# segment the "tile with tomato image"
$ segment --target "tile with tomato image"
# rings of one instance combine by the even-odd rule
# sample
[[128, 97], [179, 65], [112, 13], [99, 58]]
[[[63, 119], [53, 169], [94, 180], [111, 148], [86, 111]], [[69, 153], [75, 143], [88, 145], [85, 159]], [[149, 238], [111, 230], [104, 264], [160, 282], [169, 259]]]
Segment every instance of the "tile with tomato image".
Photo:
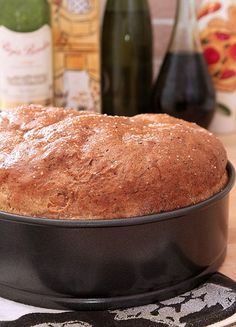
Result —
[[219, 2], [211, 2], [207, 3], [203, 6], [201, 8], [198, 14], [198, 19], [199, 19], [211, 13], [213, 13], [219, 10], [220, 8], [221, 10], [222, 4]]
[[201, 37], [204, 54], [208, 65], [209, 71], [214, 81], [216, 89], [222, 91], [231, 92], [236, 89], [236, 4], [234, 5], [229, 1], [217, 1], [211, 2], [204, 4], [200, 10], [198, 15], [200, 22], [205, 19], [207, 22], [202, 30], [200, 35]]

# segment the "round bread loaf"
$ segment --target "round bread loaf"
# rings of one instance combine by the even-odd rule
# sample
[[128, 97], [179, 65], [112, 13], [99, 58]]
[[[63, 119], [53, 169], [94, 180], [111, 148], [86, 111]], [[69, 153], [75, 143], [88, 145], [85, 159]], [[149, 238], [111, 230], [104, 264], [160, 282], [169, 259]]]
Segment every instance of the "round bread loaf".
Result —
[[19, 107], [11, 111], [2, 113], [0, 124], [0, 210], [22, 215], [65, 219], [108, 219], [138, 216], [169, 211], [195, 204], [210, 197], [224, 188], [228, 179], [226, 171], [227, 157], [224, 148], [218, 139], [206, 130], [194, 124], [160, 114], [145, 114], [132, 117], [116, 117], [52, 107], [48, 108], [33, 105]]

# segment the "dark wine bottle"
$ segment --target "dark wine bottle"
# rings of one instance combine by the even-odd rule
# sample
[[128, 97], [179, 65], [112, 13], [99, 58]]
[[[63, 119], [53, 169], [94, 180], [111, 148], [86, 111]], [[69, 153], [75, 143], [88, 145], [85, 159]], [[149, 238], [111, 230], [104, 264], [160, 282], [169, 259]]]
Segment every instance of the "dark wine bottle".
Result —
[[189, 121], [194, 122], [203, 127], [207, 128], [212, 120], [215, 111], [216, 103], [215, 92], [212, 80], [208, 72], [207, 65], [201, 49], [199, 34], [198, 33], [194, 0], [178, 0], [176, 23], [174, 27], [170, 44], [158, 77], [153, 89], [152, 98], [152, 111], [158, 113], [165, 113]]
[[152, 78], [152, 32], [149, 8], [147, 0], [108, 0], [105, 11], [102, 32], [102, 110], [105, 114], [132, 116], [136, 114], [147, 112], [150, 105]]

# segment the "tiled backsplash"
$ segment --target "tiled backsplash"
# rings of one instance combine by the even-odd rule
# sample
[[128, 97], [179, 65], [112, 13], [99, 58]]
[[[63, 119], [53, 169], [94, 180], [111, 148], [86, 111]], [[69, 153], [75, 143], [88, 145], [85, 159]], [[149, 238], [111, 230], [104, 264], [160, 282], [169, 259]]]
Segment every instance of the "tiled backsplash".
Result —
[[[173, 25], [175, 14], [177, 0], [149, 0], [152, 18], [153, 25], [154, 47], [154, 74], [156, 74], [159, 68], [168, 45]], [[198, 6], [201, 0], [196, 0], [196, 3]], [[101, 0], [104, 7], [106, 0]]]

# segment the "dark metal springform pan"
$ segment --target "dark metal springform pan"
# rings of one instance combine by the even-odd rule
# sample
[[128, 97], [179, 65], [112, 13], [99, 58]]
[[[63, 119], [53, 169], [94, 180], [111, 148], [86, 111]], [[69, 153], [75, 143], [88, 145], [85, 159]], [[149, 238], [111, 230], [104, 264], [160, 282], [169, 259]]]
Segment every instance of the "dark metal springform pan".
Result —
[[234, 183], [235, 175], [233, 166], [228, 162], [229, 181], [224, 190], [204, 202], [185, 208], [170, 212], [126, 219], [88, 221], [74, 220], [60, 220], [26, 217], [0, 212], [0, 296], [21, 302], [33, 305], [58, 309], [95, 310], [140, 305], [167, 298], [193, 288], [218, 269], [226, 254], [228, 222], [228, 207], [229, 193]]

